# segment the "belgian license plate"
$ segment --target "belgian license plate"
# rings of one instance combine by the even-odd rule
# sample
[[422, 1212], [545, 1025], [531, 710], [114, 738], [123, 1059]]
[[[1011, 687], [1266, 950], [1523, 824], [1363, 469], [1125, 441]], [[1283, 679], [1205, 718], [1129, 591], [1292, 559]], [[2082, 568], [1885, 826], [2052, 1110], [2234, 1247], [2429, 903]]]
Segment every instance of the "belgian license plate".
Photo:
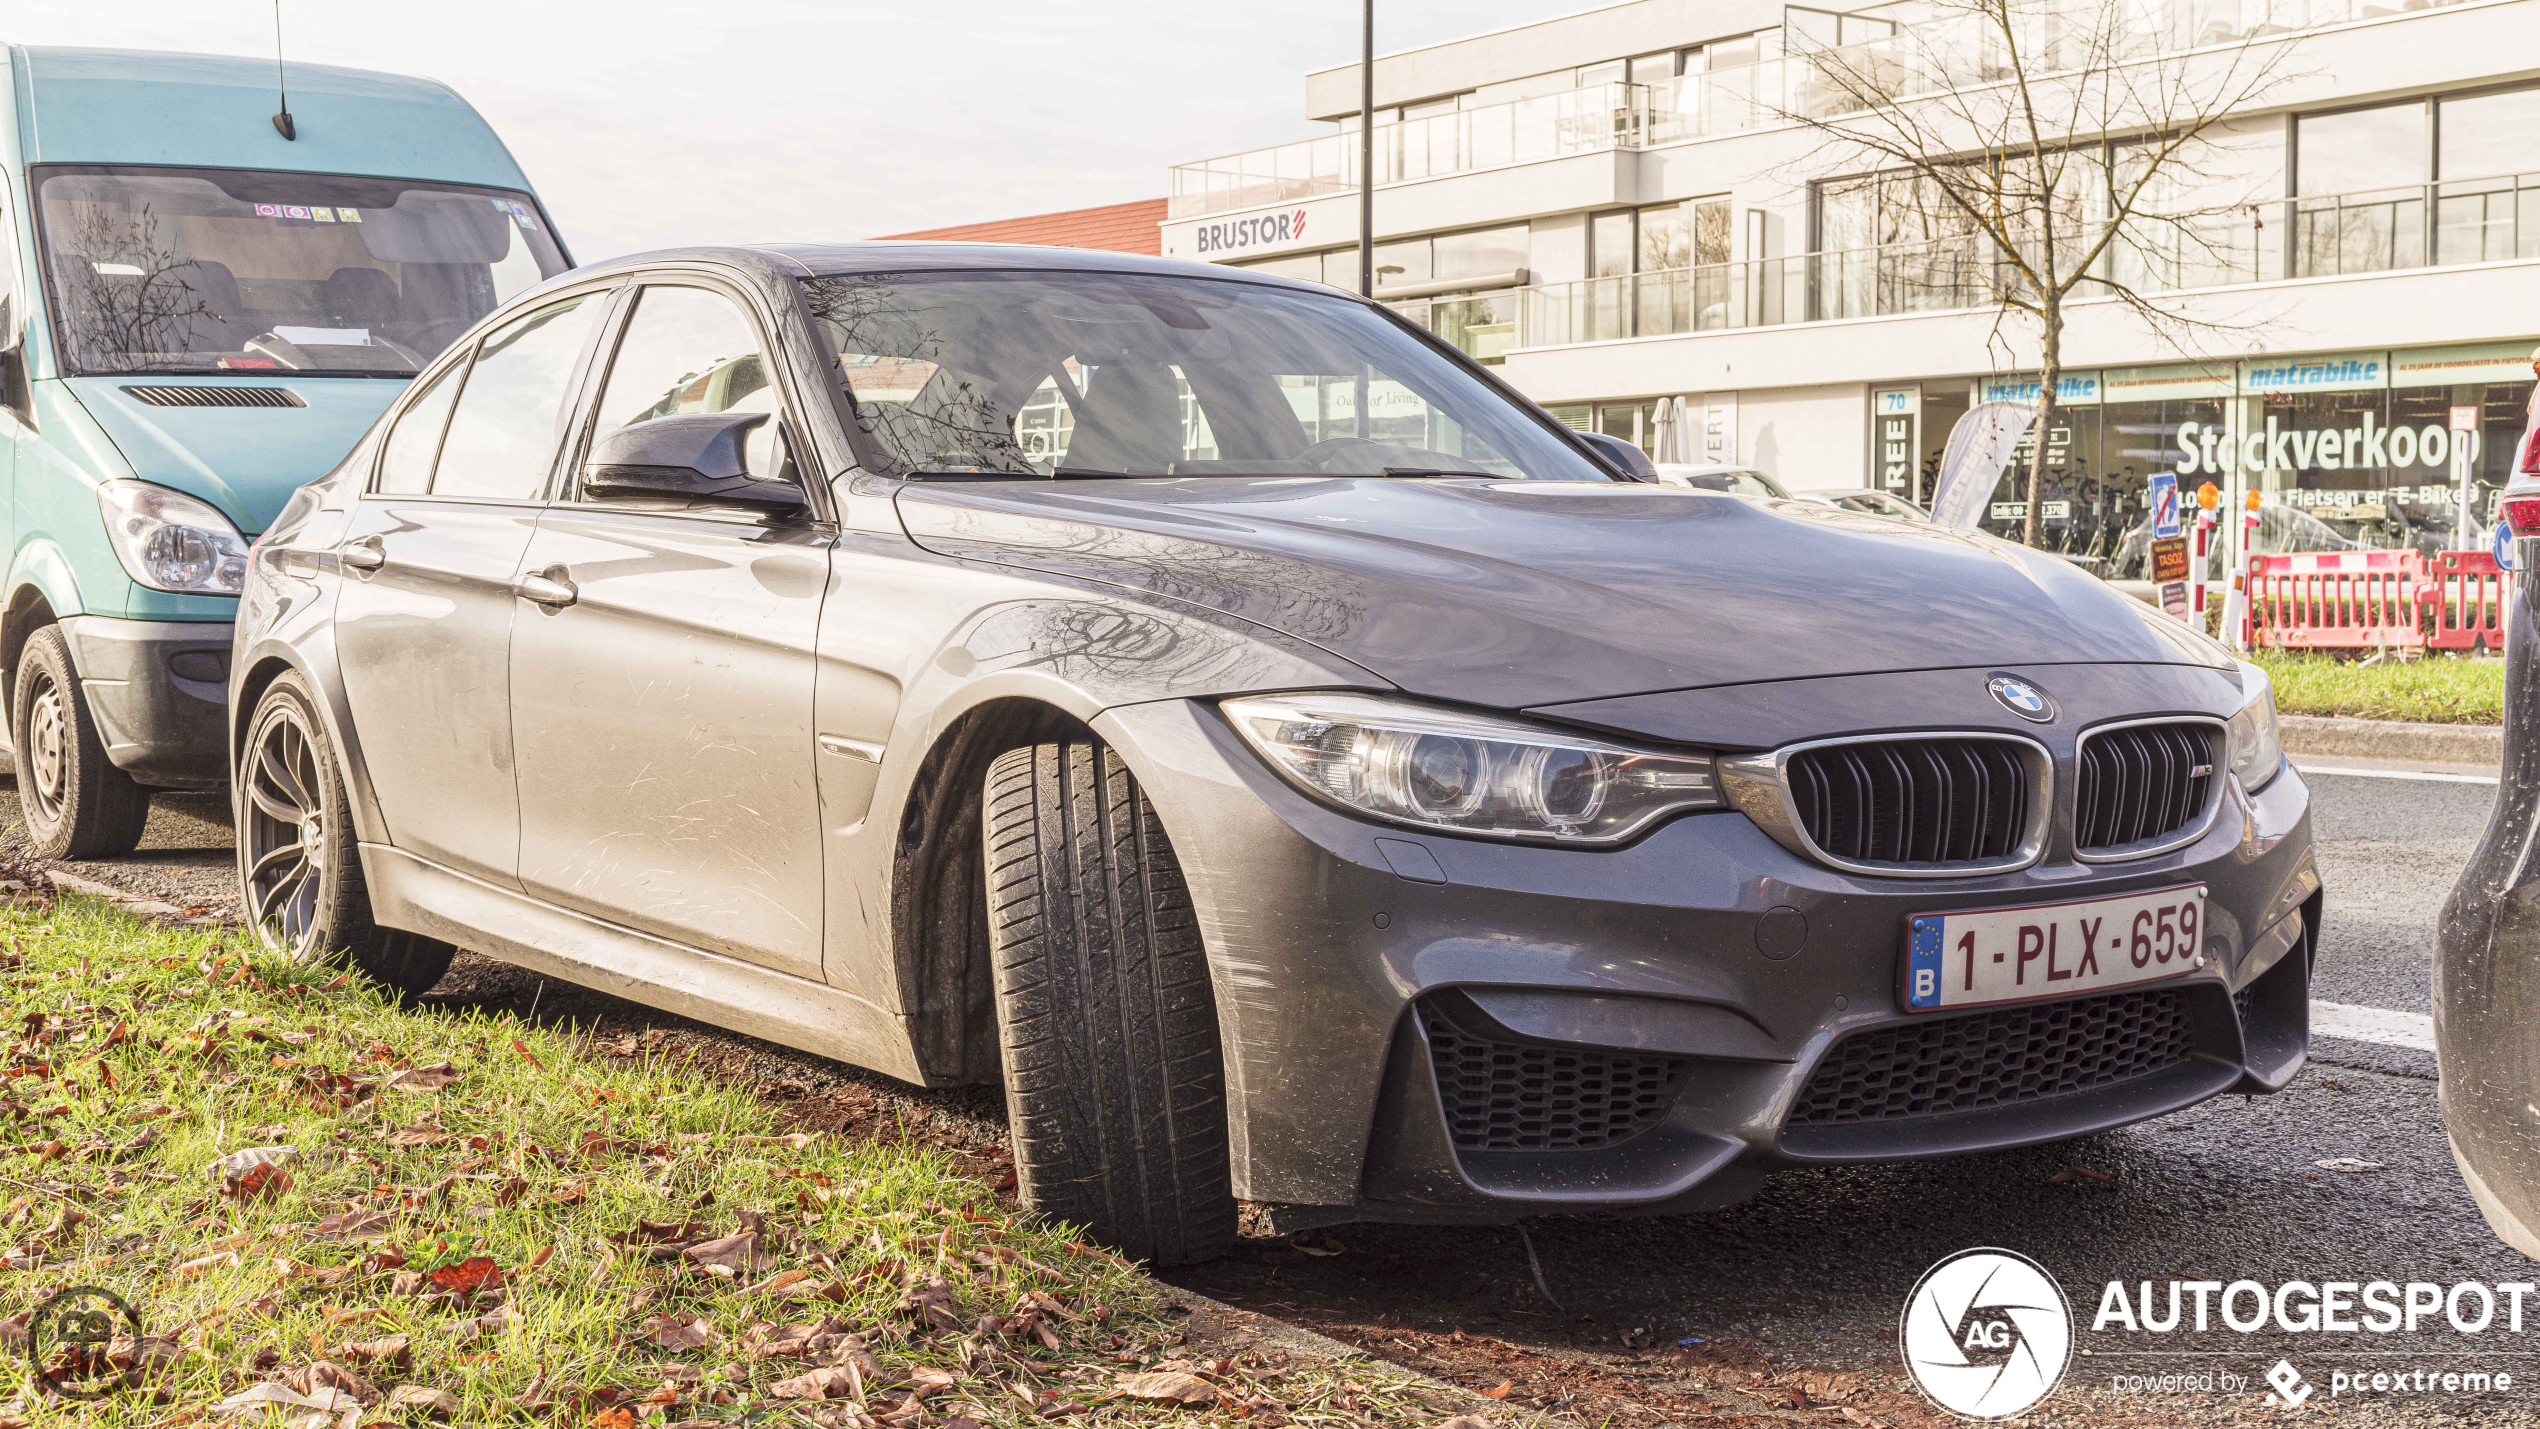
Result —
[[1918, 915], [1911, 919], [1905, 985], [1907, 1010], [1926, 1011], [2061, 997], [2175, 977], [2200, 967], [2206, 891], [2202, 884], [2108, 898]]

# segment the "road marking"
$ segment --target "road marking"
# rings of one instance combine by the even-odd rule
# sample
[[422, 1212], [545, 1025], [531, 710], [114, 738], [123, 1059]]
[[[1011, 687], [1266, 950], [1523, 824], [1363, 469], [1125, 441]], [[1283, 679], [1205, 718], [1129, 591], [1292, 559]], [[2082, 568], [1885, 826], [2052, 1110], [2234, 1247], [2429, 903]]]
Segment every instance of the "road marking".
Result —
[[2315, 1035], [2427, 1051], [2435, 1050], [2431, 1015], [2315, 1000], [2311, 1004], [2311, 1030]]
[[2297, 770], [2306, 775], [2322, 775], [2495, 785], [2499, 783], [2499, 776], [2337, 767], [2296, 765]]

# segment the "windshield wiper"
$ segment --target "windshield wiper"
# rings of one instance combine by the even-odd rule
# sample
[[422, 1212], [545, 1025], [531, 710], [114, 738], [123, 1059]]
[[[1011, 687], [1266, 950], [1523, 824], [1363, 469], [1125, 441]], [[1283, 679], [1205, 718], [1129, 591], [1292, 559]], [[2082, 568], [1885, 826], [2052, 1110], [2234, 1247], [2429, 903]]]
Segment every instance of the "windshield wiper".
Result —
[[1458, 476], [1490, 477], [1494, 474], [1485, 471], [1466, 469], [1426, 468], [1387, 466], [1380, 469], [1383, 476], [1389, 478], [1424, 478]]

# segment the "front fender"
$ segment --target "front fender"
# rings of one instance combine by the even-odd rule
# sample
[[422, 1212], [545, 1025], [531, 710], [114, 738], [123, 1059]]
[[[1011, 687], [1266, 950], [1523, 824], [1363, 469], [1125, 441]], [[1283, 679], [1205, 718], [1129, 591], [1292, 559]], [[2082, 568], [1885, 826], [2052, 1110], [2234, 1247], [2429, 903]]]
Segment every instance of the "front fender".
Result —
[[69, 556], [53, 541], [40, 538], [26, 542], [15, 552], [9, 579], [12, 608], [17, 604], [19, 596], [30, 587], [40, 594], [57, 619], [89, 612]]

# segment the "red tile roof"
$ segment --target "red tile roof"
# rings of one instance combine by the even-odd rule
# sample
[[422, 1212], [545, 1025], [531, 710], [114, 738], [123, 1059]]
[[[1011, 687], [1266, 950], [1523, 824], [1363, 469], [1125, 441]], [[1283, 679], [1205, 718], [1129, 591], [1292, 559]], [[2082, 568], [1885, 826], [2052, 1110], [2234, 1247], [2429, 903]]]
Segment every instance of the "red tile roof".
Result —
[[1154, 255], [1161, 255], [1160, 224], [1166, 215], [1167, 200], [1155, 199], [889, 235], [884, 238], [1030, 244], [1098, 249]]

